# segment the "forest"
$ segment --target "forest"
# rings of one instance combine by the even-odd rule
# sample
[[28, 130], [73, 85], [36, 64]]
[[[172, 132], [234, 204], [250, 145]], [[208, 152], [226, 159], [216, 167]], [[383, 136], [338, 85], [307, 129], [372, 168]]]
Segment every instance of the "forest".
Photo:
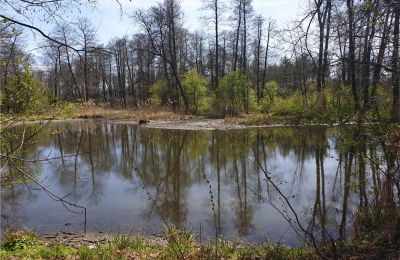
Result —
[[[191, 31], [183, 26], [183, 15], [179, 1], [165, 1], [145, 10], [140, 9], [129, 15], [132, 22], [138, 26], [138, 31], [134, 34], [110, 40], [106, 45], [98, 44], [95, 27], [86, 16], [73, 23], [60, 22], [44, 37], [39, 47], [41, 55], [40, 66], [33, 66], [32, 56], [24, 49], [23, 34], [32, 27], [3, 14], [1, 26], [1, 106], [3, 113], [21, 113], [27, 110], [65, 101], [76, 102], [92, 102], [114, 108], [165, 108], [186, 113], [221, 116], [252, 112], [282, 114], [325, 114], [330, 117], [340, 118], [351, 117], [356, 114], [370, 118], [383, 117], [399, 122], [399, 3], [395, 1], [309, 1], [306, 12], [286, 28], [277, 28], [273, 18], [265, 18], [254, 10], [250, 0], [231, 1], [230, 9], [224, 1], [203, 1], [203, 18], [209, 26], [207, 31]], [[4, 1], [17, 10], [24, 10], [25, 17], [31, 15], [37, 10], [53, 14], [45, 19], [55, 19], [65, 6], [57, 2], [42, 6], [39, 1], [20, 3], [16, 1]]]
[[[163, 0], [151, 2], [150, 7], [141, 7], [141, 1], [113, 0], [111, 5], [129, 22], [133, 29], [105, 41], [91, 15], [103, 0], [0, 0], [0, 178], [2, 209], [0, 258], [40, 258], [76, 257], [83, 259], [110, 259], [118, 258], [162, 259], [340, 259], [344, 258], [393, 259], [400, 256], [400, 41], [400, 0], [300, 0], [296, 14], [283, 23], [255, 8], [259, 0], [201, 0], [197, 27], [189, 26], [187, 21], [193, 14], [184, 12], [184, 5], [188, 0]], [[76, 245], [49, 242], [40, 237], [44, 234], [62, 232], [75, 236], [84, 226], [84, 236], [91, 232], [118, 234], [105, 243]], [[39, 221], [31, 207], [50, 203], [37, 194], [31, 196], [28, 185], [36, 185], [38, 190], [66, 208], [68, 212], [47, 208], [58, 220]], [[128, 228], [128, 208], [137, 220], [139, 236]], [[159, 232], [164, 228], [164, 242], [161, 246], [145, 236]], [[85, 222], [63, 218], [79, 211]], [[119, 227], [115, 227], [116, 220], [108, 220], [110, 209], [118, 213]], [[128, 199], [132, 194], [141, 198], [133, 209]], [[265, 240], [262, 228], [283, 232], [280, 238], [268, 230]], [[120, 187], [130, 195], [113, 193], [109, 189]], [[229, 241], [228, 234], [234, 239], [250, 241], [250, 245]], [[197, 208], [191, 201], [201, 202], [205, 209]], [[113, 195], [119, 203], [104, 202]], [[262, 215], [271, 211], [271, 218], [272, 224]], [[133, 9], [123, 10], [128, 3]], [[33, 205], [25, 205], [29, 197]]]

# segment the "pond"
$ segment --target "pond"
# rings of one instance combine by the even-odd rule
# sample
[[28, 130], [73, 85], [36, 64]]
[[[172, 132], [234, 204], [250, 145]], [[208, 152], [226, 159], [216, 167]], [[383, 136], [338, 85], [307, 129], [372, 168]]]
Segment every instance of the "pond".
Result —
[[[160, 233], [168, 226], [175, 226], [180, 229], [196, 232], [202, 241], [212, 240], [217, 236], [256, 242], [267, 241], [281, 242], [292, 246], [299, 245], [307, 232], [342, 239], [351, 233], [354, 210], [369, 196], [370, 170], [356, 155], [357, 147], [344, 139], [354, 140], [357, 130], [321, 127], [278, 127], [217, 131], [201, 131], [154, 129], [132, 124], [96, 120], [55, 122], [50, 128], [34, 137], [24, 149], [22, 156], [27, 159], [51, 158], [39, 163], [25, 163], [31, 172], [36, 172], [38, 180], [49, 190], [71, 202], [84, 206], [87, 210], [86, 223], [81, 209], [68, 207], [50, 197], [34, 183], [20, 184], [1, 189], [1, 228], [29, 228], [41, 233], [53, 233], [62, 231], [95, 232], [117, 233], [130, 231], [147, 235]], [[364, 181], [358, 182], [361, 174], [354, 174], [364, 164]], [[25, 129], [27, 133], [34, 131], [31, 125]], [[15, 131], [24, 131], [20, 125]]]

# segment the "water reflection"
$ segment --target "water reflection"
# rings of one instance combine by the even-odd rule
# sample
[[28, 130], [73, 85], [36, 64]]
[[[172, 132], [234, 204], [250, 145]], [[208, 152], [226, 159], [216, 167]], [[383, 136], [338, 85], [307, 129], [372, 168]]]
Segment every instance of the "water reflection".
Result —
[[[321, 128], [277, 128], [225, 131], [188, 131], [149, 129], [127, 124], [117, 124], [105, 122], [86, 121], [80, 122], [56, 123], [48, 132], [39, 134], [36, 139], [23, 153], [26, 158], [61, 157], [42, 164], [40, 178], [48, 187], [61, 196], [68, 195], [68, 199], [87, 207], [88, 231], [117, 232], [131, 230], [148, 234], [161, 232], [165, 222], [200, 233], [200, 225], [203, 240], [219, 236], [230, 238], [238, 237], [255, 241], [273, 240], [295, 245], [299, 243], [302, 230], [297, 227], [296, 217], [306, 232], [311, 232], [321, 239], [346, 239], [353, 221], [352, 214], [359, 208], [367, 208], [372, 197], [376, 202], [385, 183], [377, 167], [372, 167], [364, 157], [375, 158], [380, 156], [375, 145], [368, 146], [366, 142], [344, 142], [343, 139], [362, 140], [363, 136], [355, 136], [358, 131]], [[82, 215], [72, 214], [41, 192], [34, 189], [33, 184], [15, 186], [1, 190], [2, 228], [27, 226], [42, 233], [62, 231], [82, 231]], [[386, 185], [388, 189], [393, 189], [392, 185]], [[297, 214], [292, 213], [291, 206]]]

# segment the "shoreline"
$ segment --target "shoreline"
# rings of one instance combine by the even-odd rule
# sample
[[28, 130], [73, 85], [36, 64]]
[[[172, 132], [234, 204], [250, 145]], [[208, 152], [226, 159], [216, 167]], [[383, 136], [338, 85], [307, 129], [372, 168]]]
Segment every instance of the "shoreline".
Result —
[[177, 230], [173, 228], [161, 235], [122, 234], [92, 233], [58, 232], [60, 233], [38, 235], [34, 233], [18, 231], [10, 234], [11, 239], [1, 241], [0, 256], [4, 259], [93, 259], [142, 259], [261, 259], [277, 259], [295, 259], [316, 256], [311, 248], [301, 246], [292, 248], [282, 244], [271, 242], [248, 242], [237, 240], [225, 240], [221, 239], [201, 242], [194, 233]]
[[397, 242], [392, 239], [392, 234], [383, 231], [378, 237], [359, 240], [351, 240], [344, 242], [335, 242], [333, 248], [331, 243], [318, 244], [318, 251], [311, 245], [302, 245], [291, 248], [286, 245], [274, 242], [246, 242], [238, 240], [225, 240], [221, 239], [200, 243], [195, 233], [181, 232], [173, 229], [161, 236], [145, 236], [137, 234], [124, 234], [112, 235], [105, 233], [86, 233], [63, 232], [51, 234], [37, 235], [32, 232], [17, 231], [13, 233], [9, 233], [7, 238], [0, 242], [0, 259], [161, 259], [267, 259], [321, 259], [321, 255], [327, 259], [398, 259], [400, 252]]
[[48, 110], [37, 111], [33, 113], [24, 115], [0, 114], [0, 128], [5, 128], [10, 125], [32, 124], [51, 121], [56, 122], [63, 122], [83, 120], [102, 120], [114, 123], [134, 124], [145, 123], [140, 125], [149, 128], [155, 128], [185, 130], [224, 130], [275, 127], [325, 126], [352, 125], [357, 123], [350, 118], [335, 118], [327, 120], [325, 117], [309, 117], [299, 114], [289, 114], [285, 115], [254, 113], [243, 114], [233, 117], [217, 117], [210, 115], [195, 115], [185, 114], [168, 110], [136, 109], [112, 109], [105, 107], [89, 105], [72, 105], [65, 107], [55, 107]]
[[178, 130], [207, 131], [217, 130], [215, 131], [237, 130], [244, 129], [267, 128], [290, 127], [328, 127], [349, 126], [353, 126], [357, 124], [356, 122], [338, 123], [327, 124], [327, 123], [287, 124], [282, 123], [262, 124], [246, 124], [238, 122], [239, 118], [234, 118], [234, 120], [218, 119], [188, 119], [166, 120], [147, 120], [147, 123], [142, 124], [137, 120], [133, 120], [129, 119], [125, 120], [118, 119], [98, 118], [71, 118], [59, 119], [26, 120], [12, 121], [4, 126], [0, 124], [0, 129], [16, 126], [25, 125], [46, 124], [50, 122], [54, 123], [85, 122], [91, 121], [98, 122], [103, 122], [117, 124], [122, 124], [139, 125], [144, 128], [155, 129]]

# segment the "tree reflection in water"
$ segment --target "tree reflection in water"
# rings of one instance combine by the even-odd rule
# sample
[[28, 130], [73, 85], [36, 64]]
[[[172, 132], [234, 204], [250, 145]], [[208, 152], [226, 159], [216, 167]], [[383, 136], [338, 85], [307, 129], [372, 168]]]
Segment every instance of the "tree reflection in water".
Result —
[[[294, 209], [302, 226], [320, 241], [345, 240], [350, 234], [357, 234], [357, 226], [371, 204], [382, 209], [392, 207], [400, 199], [395, 197], [397, 163], [396, 156], [384, 152], [389, 149], [385, 143], [374, 143], [358, 129], [345, 129], [318, 127], [292, 128], [288, 127], [223, 131], [189, 131], [150, 129], [128, 124], [119, 124], [104, 122], [87, 121], [79, 122], [56, 123], [51, 130], [38, 136], [35, 143], [25, 148], [24, 155], [29, 158], [51, 155], [62, 158], [41, 165], [41, 180], [59, 194], [71, 194], [71, 198], [88, 208], [88, 231], [118, 232], [134, 229], [139, 232], [150, 233], [160, 232], [163, 228], [162, 217], [175, 226], [198, 232], [201, 224], [203, 238], [213, 239], [214, 234], [228, 238], [238, 237], [258, 241], [267, 239], [295, 245], [301, 242], [296, 234], [301, 233], [287, 204], [285, 198]], [[39, 192], [29, 188], [29, 183], [2, 189], [2, 229], [10, 226], [35, 228], [40, 232], [52, 232], [81, 229], [79, 217], [71, 215]], [[154, 200], [148, 200], [143, 184], [149, 190]], [[271, 173], [267, 179], [263, 173], [263, 169]], [[139, 177], [135, 169], [136, 164], [142, 173]], [[211, 186], [211, 201], [207, 180]], [[213, 201], [215, 207], [213, 212], [210, 207]], [[272, 181], [280, 191], [278, 192], [272, 185]]]

